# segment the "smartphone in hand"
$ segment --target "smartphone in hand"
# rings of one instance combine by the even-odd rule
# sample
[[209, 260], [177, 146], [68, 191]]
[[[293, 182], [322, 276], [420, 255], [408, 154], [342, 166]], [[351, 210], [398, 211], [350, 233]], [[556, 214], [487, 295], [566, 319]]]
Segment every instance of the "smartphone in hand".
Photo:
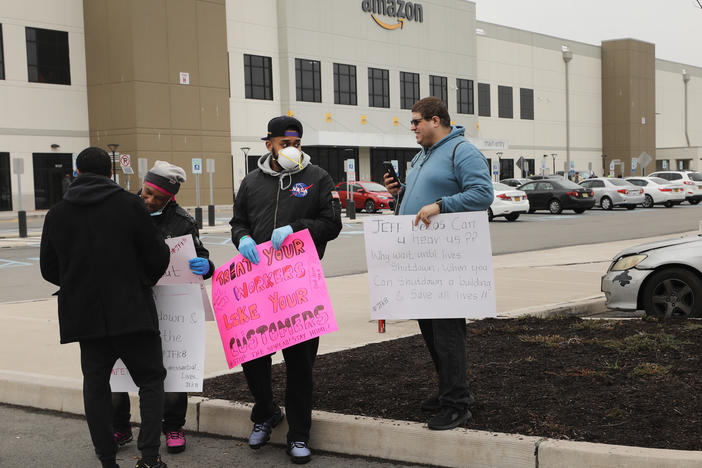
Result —
[[394, 167], [390, 161], [383, 161], [383, 165], [385, 169], [386, 170], [384, 171], [392, 177], [394, 183], [400, 184], [400, 181], [398, 176], [394, 168]]

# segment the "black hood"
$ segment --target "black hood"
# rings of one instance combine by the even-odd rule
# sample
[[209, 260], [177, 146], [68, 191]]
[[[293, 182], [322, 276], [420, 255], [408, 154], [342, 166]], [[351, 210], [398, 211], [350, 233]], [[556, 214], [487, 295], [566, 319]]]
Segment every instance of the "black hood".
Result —
[[90, 205], [100, 203], [111, 196], [124, 190], [123, 188], [107, 177], [90, 173], [81, 174], [73, 181], [63, 197], [66, 202], [78, 205]]

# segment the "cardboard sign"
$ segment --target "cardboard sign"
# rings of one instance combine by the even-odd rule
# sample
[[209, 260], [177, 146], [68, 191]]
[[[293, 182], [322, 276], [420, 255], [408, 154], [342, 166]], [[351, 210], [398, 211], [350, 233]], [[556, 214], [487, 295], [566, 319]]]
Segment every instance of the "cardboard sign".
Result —
[[[204, 372], [205, 338], [204, 313], [200, 285], [196, 284], [154, 286], [153, 290], [159, 319], [163, 353], [163, 363], [168, 373], [164, 382], [164, 390], [170, 392], [201, 392]], [[113, 367], [110, 383], [113, 392], [134, 392], [138, 390], [121, 358]]]
[[328, 293], [322, 267], [314, 244], [308, 230], [290, 234], [279, 250], [274, 250], [270, 241], [257, 246], [260, 261], [258, 265], [252, 264], [242, 255], [238, 255], [215, 271], [212, 280], [213, 307], [229, 368], [338, 329]]
[[496, 317], [495, 291], [489, 228], [486, 212], [447, 213], [433, 216], [429, 228], [420, 221], [417, 227], [413, 225], [416, 215], [394, 216], [378, 216], [364, 219], [364, 227], [372, 319], [465, 318]]

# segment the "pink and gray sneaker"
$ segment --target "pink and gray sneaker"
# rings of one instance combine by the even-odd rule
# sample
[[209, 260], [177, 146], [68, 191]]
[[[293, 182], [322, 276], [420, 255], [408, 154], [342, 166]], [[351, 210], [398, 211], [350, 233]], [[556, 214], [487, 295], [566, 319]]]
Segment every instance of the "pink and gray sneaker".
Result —
[[113, 435], [115, 443], [120, 447], [125, 445], [133, 440], [133, 436], [131, 428], [129, 428], [123, 431], [115, 431]]
[[166, 441], [167, 449], [168, 453], [179, 453], [184, 451], [186, 447], [186, 441], [184, 433], [182, 428], [178, 429], [180, 430], [166, 432]]

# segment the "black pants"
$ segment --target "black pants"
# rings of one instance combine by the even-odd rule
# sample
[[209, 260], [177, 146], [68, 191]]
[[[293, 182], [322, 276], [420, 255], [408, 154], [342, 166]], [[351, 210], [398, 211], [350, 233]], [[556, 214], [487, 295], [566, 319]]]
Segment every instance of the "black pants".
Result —
[[[163, 433], [165, 433], [178, 430], [185, 425], [185, 420], [188, 400], [186, 392], [165, 392], [162, 429]], [[125, 432], [129, 429], [131, 416], [130, 411], [130, 402], [128, 393], [124, 392], [114, 392], [112, 396], [113, 422], [113, 427], [115, 431]]]
[[[309, 442], [311, 423], [312, 399], [313, 384], [312, 369], [319, 345], [319, 338], [314, 338], [281, 350], [286, 364], [286, 381], [285, 404], [289, 429], [287, 436], [288, 443], [295, 441]], [[271, 417], [276, 407], [272, 392], [271, 363], [271, 356], [267, 355], [242, 364], [243, 369], [250, 391], [254, 397], [255, 403], [251, 415], [251, 420], [255, 423], [262, 423]]]
[[81, 365], [84, 378], [83, 389], [85, 412], [93, 444], [100, 461], [115, 459], [116, 446], [113, 438], [111, 392], [109, 381], [112, 368], [118, 358], [122, 359], [139, 389], [140, 407], [142, 426], [138, 438], [138, 448], [145, 457], [159, 455], [164, 393], [163, 384], [166, 373], [162, 360], [161, 337], [153, 333], [140, 333], [108, 338], [80, 341], [81, 357]]
[[469, 391], [467, 377], [467, 347], [466, 338], [467, 330], [465, 318], [458, 318], [454, 319], [418, 319], [420, 329], [435, 366], [439, 380], [439, 402], [442, 407], [451, 407], [461, 410], [467, 409], [473, 403], [473, 399]]

